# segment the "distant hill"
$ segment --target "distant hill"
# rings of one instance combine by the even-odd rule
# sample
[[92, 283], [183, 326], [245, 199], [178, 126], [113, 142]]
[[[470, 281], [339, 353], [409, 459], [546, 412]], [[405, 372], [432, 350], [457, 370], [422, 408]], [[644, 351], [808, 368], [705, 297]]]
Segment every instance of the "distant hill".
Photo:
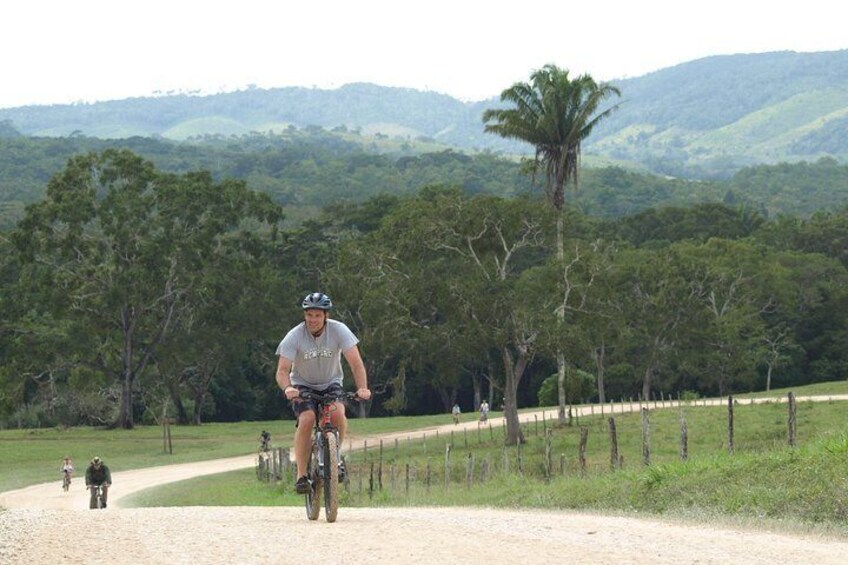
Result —
[[[635, 78], [611, 81], [622, 89], [621, 107], [586, 141], [584, 156], [660, 174], [693, 178], [728, 178], [744, 166], [783, 162], [814, 161], [824, 156], [848, 163], [848, 50], [813, 53], [782, 52], [708, 57]], [[342, 133], [350, 132], [431, 143], [472, 151], [529, 153], [530, 147], [482, 132], [481, 112], [499, 104], [497, 97], [482, 102], [465, 103], [444, 94], [358, 83], [331, 90], [300, 88], [250, 89], [206, 96], [175, 95], [83, 104], [19, 107], [0, 110], [1, 129], [29, 136], [61, 137], [80, 134], [99, 138], [161, 137], [180, 141], [205, 136], [238, 136], [253, 132], [282, 132], [289, 128], [318, 127]], [[517, 82], [530, 77], [514, 77]]]

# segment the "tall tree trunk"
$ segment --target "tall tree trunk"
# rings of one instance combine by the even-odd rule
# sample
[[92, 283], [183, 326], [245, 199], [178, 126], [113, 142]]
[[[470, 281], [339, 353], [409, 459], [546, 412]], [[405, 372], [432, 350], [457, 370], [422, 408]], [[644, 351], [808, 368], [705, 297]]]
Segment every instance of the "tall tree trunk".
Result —
[[134, 429], [133, 404], [133, 390], [134, 376], [131, 371], [123, 373], [121, 381], [121, 395], [119, 413], [116, 421], [113, 427], [119, 427], [125, 429]]
[[174, 382], [169, 381], [167, 386], [171, 400], [177, 411], [177, 424], [185, 425], [189, 423], [188, 413], [183, 402], [182, 401], [178, 385]]
[[480, 406], [482, 398], [482, 377], [476, 367], [471, 371], [471, 376], [473, 391], [473, 400], [475, 409]]
[[602, 405], [606, 402], [605, 395], [605, 384], [604, 380], [605, 376], [605, 343], [602, 339], [601, 345], [593, 350], [592, 354], [596, 365], [597, 387], [599, 397], [599, 401]]
[[129, 430], [134, 427], [133, 408], [133, 385], [135, 374], [133, 369], [134, 355], [134, 333], [135, 325], [134, 308], [124, 305], [121, 309], [121, 326], [123, 337], [121, 380], [121, 397], [118, 417], [114, 426]]
[[[558, 408], [558, 422], [563, 426], [566, 422], [566, 402], [565, 379], [566, 374], [565, 365], [565, 355], [561, 344], [558, 342], [556, 355], [557, 363]], [[556, 250], [558, 263], [562, 268], [564, 260], [563, 219], [563, 213], [560, 206], [557, 210], [556, 235]], [[561, 309], [557, 310], [557, 323], [561, 329], [565, 322], [565, 304], [563, 304]], [[558, 189], [562, 192], [562, 186]]]
[[514, 363], [510, 352], [507, 346], [502, 347], [502, 353], [504, 361], [505, 378], [504, 397], [504, 416], [506, 423], [507, 430], [506, 435], [506, 445], [516, 445], [525, 443], [525, 439], [523, 435], [518, 417], [517, 406], [517, 388], [527, 364], [526, 354], [520, 353], [518, 360]]
[[643, 378], [642, 397], [643, 401], [648, 401], [650, 398], [652, 383], [652, 378], [654, 370], [653, 364], [651, 363], [646, 367]]
[[193, 421], [194, 425], [202, 425], [202, 412], [205, 402], [207, 394], [204, 391], [196, 396], [194, 400]]

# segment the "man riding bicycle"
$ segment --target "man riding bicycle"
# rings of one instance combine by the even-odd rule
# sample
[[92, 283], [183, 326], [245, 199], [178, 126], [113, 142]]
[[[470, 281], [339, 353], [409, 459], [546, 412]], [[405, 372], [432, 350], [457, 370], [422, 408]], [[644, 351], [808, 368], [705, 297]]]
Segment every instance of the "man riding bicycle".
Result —
[[71, 479], [74, 469], [72, 461], [70, 457], [64, 457], [62, 464], [61, 471], [63, 474], [63, 479], [65, 483], [69, 486], [71, 483]]
[[[87, 488], [94, 486], [101, 486], [102, 490], [102, 507], [106, 509], [108, 490], [111, 485], [111, 474], [109, 468], [102, 461], [100, 457], [94, 457], [86, 470], [85, 479], [85, 483]], [[96, 508], [92, 504], [91, 508]]]
[[480, 415], [478, 420], [482, 423], [486, 423], [489, 411], [489, 405], [487, 401], [483, 400], [480, 405], [479, 410]]
[[[367, 386], [366, 370], [357, 345], [359, 341], [350, 329], [343, 323], [329, 318], [329, 311], [333, 306], [330, 296], [317, 292], [306, 295], [301, 304], [305, 320], [290, 330], [280, 343], [276, 351], [279, 358], [276, 376], [277, 383], [291, 402], [297, 420], [294, 441], [297, 476], [295, 487], [297, 494], [310, 494], [312, 487], [306, 475], [311, 445], [311, 436], [316, 416], [316, 402], [299, 400], [300, 390], [311, 390], [319, 392], [342, 392], [343, 375], [341, 356], [345, 358], [352, 372], [357, 389], [356, 394], [361, 400], [369, 400], [371, 393]], [[344, 404], [336, 401], [331, 422], [339, 429], [339, 449], [342, 444], [347, 424]], [[340, 467], [340, 479], [343, 479], [345, 469]]]

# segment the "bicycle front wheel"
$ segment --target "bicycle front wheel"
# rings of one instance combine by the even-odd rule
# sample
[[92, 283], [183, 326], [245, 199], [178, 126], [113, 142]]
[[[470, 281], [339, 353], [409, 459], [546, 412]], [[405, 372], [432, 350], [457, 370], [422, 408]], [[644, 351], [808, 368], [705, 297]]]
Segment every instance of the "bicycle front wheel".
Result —
[[327, 522], [334, 522], [337, 518], [339, 499], [339, 473], [338, 436], [333, 432], [325, 432], [324, 437], [324, 479], [325, 515]]
[[100, 509], [100, 504], [101, 504], [99, 495], [96, 487], [91, 487], [90, 498], [90, 502], [89, 509]]
[[312, 489], [310, 493], [305, 496], [305, 504], [308, 520], [317, 520], [320, 514], [321, 498], [320, 492], [322, 483], [319, 471], [319, 465], [318, 448], [317, 444], [313, 442], [311, 455], [307, 465], [307, 476], [312, 483]]

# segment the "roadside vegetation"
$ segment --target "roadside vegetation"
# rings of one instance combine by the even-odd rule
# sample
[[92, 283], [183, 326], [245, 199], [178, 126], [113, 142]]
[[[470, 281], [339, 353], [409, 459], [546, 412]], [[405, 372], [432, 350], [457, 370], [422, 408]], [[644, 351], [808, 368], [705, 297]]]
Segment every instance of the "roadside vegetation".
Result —
[[[787, 404], [783, 402], [753, 404], [740, 397], [734, 407], [734, 451], [728, 452], [728, 406], [704, 406], [694, 402], [683, 408], [688, 430], [688, 461], [680, 460], [680, 409], [650, 407], [650, 465], [643, 464], [642, 422], [640, 413], [614, 413], [622, 467], [610, 468], [609, 412], [580, 418], [571, 426], [555, 426], [538, 419], [524, 425], [525, 445], [505, 447], [502, 428], [483, 428], [449, 434], [389, 442], [347, 455], [350, 479], [342, 498], [342, 506], [472, 506], [590, 511], [615, 514], [633, 513], [698, 520], [736, 522], [794, 529], [805, 528], [847, 535], [848, 503], [848, 414], [846, 401], [798, 402], [796, 448], [787, 443]], [[180, 482], [136, 494], [127, 503], [138, 506], [249, 505], [302, 505], [302, 498], [293, 493], [290, 475], [279, 482], [258, 482], [253, 468]], [[793, 389], [796, 396], [848, 393], [848, 383], [842, 381]], [[580, 427], [588, 428], [585, 473], [578, 462]], [[551, 463], [548, 476], [545, 452], [545, 428], [551, 428]], [[450, 443], [450, 483], [445, 487], [444, 474], [447, 448]], [[786, 397], [786, 390], [774, 393]]]
[[[64, 456], [71, 456], [75, 466], [75, 476], [81, 476], [93, 456], [101, 456], [113, 472], [157, 466], [254, 454], [258, 452], [260, 432], [264, 429], [272, 434], [272, 446], [291, 446], [294, 429], [294, 420], [230, 423], [211, 423], [200, 426], [171, 426], [171, 453], [167, 453], [162, 426], [137, 426], [131, 430], [122, 430], [87, 427], [0, 430], [0, 492], [54, 480], [59, 484], [61, 480], [60, 467]], [[370, 435], [434, 426], [445, 423], [449, 417], [444, 414], [414, 417], [370, 418], [355, 421], [355, 434]]]

